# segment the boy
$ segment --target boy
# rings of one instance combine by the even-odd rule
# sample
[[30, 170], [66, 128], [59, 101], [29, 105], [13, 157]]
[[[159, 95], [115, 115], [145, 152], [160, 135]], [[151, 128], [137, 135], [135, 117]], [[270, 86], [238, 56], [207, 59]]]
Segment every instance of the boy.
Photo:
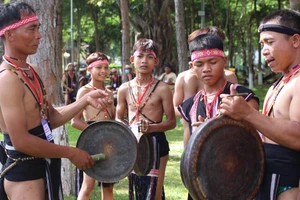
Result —
[[[225, 79], [224, 68], [226, 67], [227, 61], [223, 51], [223, 42], [218, 36], [211, 34], [203, 34], [205, 35], [200, 35], [190, 42], [189, 47], [191, 58], [191, 67], [197, 74], [204, 85], [202, 90], [201, 90], [194, 96], [183, 102], [178, 108], [184, 120], [188, 122], [190, 133], [193, 133], [198, 126], [206, 120], [217, 116], [219, 112], [218, 109], [220, 102], [220, 94], [230, 94], [230, 90], [235, 90], [241, 93], [248, 93], [244, 97], [248, 102], [249, 105], [255, 109], [259, 109], [259, 100], [252, 91], [241, 86], [232, 84]], [[192, 199], [189, 195], [188, 199]]]
[[[113, 94], [105, 88], [104, 82], [106, 78], [109, 73], [109, 64], [108, 59], [106, 55], [100, 52], [95, 52], [90, 55], [86, 60], [88, 66], [88, 70], [91, 75], [91, 81], [87, 84], [79, 89], [78, 93], [76, 98], [79, 99], [89, 92], [99, 89], [108, 93], [109, 94], [109, 98], [113, 99]], [[78, 113], [71, 121], [71, 125], [79, 130], [83, 131], [88, 125], [96, 121], [103, 120], [113, 120], [115, 117], [115, 107], [112, 103], [110, 106], [103, 110], [97, 109], [91, 106], [87, 106], [84, 110]], [[89, 200], [94, 187], [95, 180], [84, 173], [82, 185], [80, 190], [79, 193], [76, 190], [76, 194], [78, 194], [78, 200]], [[113, 184], [107, 183], [100, 183], [102, 187], [102, 200], [113, 200]], [[78, 185], [76, 182], [76, 186], [81, 184], [82, 180], [78, 180]], [[82, 172], [77, 173], [82, 175]], [[78, 172], [78, 170], [75, 171]]]
[[[123, 121], [128, 117], [125, 114], [128, 108], [128, 115], [129, 125], [140, 125], [140, 131], [144, 134], [149, 134], [157, 143], [159, 159], [157, 159], [159, 167], [155, 170], [154, 177], [146, 176], [136, 176], [133, 172], [130, 176], [134, 183], [136, 190], [136, 199], [141, 200], [162, 200], [162, 191], [166, 165], [167, 163], [169, 151], [169, 146], [164, 132], [168, 130], [173, 129], [176, 125], [174, 110], [172, 102], [172, 93], [168, 85], [156, 79], [152, 76], [152, 71], [159, 61], [157, 57], [158, 53], [158, 49], [155, 43], [149, 39], [139, 39], [133, 47], [133, 54], [130, 58], [130, 61], [134, 64], [137, 77], [121, 86], [118, 91], [118, 102], [116, 116], [116, 120]], [[162, 121], [164, 113], [166, 117], [166, 121]], [[131, 193], [129, 197], [133, 198]]]

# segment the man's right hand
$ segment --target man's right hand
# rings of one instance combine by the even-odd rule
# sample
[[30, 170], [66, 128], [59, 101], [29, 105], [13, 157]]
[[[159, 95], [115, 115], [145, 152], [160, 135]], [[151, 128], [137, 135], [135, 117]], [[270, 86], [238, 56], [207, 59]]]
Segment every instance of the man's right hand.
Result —
[[95, 162], [87, 152], [82, 150], [78, 148], [74, 148], [74, 152], [70, 160], [77, 168], [81, 170], [85, 170], [92, 167], [95, 163]]

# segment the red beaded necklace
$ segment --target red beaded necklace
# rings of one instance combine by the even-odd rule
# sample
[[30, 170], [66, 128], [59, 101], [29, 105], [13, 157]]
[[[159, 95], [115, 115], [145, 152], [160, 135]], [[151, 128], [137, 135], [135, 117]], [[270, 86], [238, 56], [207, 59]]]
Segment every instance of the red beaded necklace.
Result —
[[[105, 119], [108, 119], [108, 115], [110, 115], [108, 112], [106, 108], [104, 110], [104, 115]], [[101, 112], [101, 109], [94, 117], [87, 121], [91, 121], [97, 117]], [[99, 88], [97, 88], [91, 83], [88, 84], [91, 85], [91, 86], [93, 90], [97, 90]], [[107, 91], [105, 87], [104, 85], [104, 87], [105, 89], [103, 90]], [[110, 120], [112, 117], [110, 116]]]
[[207, 98], [206, 90], [204, 89], [203, 93], [203, 97], [206, 108], [206, 113], [207, 117], [205, 118], [209, 119], [212, 118], [212, 110], [214, 106], [214, 104], [215, 104], [218, 97], [222, 92], [223, 91], [225, 86], [227, 82], [225, 79], [224, 82], [221, 88], [219, 88], [219, 89], [216, 94], [215, 94], [213, 99], [211, 103], [209, 105]]
[[[36, 73], [33, 68], [29, 65], [30, 71], [33, 77], [31, 78], [15, 63], [7, 56], [3, 56], [5, 62], [16, 69], [16, 71], [19, 71], [22, 76], [23, 77], [19, 77], [22, 82], [26, 85], [33, 95], [38, 104], [39, 105], [42, 118], [47, 119], [48, 119], [47, 114], [49, 114], [49, 108], [48, 104], [46, 91], [44, 86], [43, 85], [41, 80], [37, 77]], [[34, 84], [31, 82], [34, 81]], [[18, 76], [20, 75], [18, 74], [17, 74]]]

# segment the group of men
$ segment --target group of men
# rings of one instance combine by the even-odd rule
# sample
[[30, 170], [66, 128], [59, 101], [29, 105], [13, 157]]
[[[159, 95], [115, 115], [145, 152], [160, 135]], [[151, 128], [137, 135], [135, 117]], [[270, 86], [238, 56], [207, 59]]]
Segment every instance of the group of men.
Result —
[[[190, 134], [203, 122], [220, 114], [226, 115], [236, 120], [247, 120], [261, 133], [266, 155], [266, 169], [262, 185], [256, 199], [263, 200], [272, 199], [296, 199], [297, 195], [300, 175], [298, 174], [300, 163], [299, 155], [300, 147], [300, 111], [298, 107], [300, 100], [299, 88], [300, 84], [299, 72], [300, 66], [300, 13], [292, 10], [282, 10], [274, 12], [263, 19], [258, 29], [263, 56], [272, 71], [282, 73], [282, 77], [268, 90], [262, 114], [258, 111], [259, 101], [253, 91], [236, 84], [226, 76], [225, 68], [227, 61], [224, 51], [222, 35], [214, 28], [200, 29], [189, 38], [189, 48], [191, 56], [190, 69], [178, 76], [176, 81], [174, 99], [169, 86], [151, 75], [158, 62], [159, 52], [156, 43], [150, 39], [140, 39], [133, 46], [133, 53], [130, 59], [136, 70], [136, 77], [120, 86], [117, 93], [118, 105], [114, 107], [112, 99], [112, 93], [105, 88], [104, 81], [109, 72], [107, 56], [100, 52], [94, 52], [87, 60], [88, 69], [92, 74], [92, 81], [80, 89], [75, 102], [62, 107], [54, 108], [47, 97], [47, 90], [40, 77], [38, 68], [26, 63], [27, 56], [36, 53], [41, 37], [38, 18], [33, 9], [26, 3], [19, 2], [0, 5], [0, 36], [4, 42], [5, 52], [0, 69], [1, 84], [6, 86], [0, 88], [0, 126], [4, 136], [4, 146], [6, 158], [2, 160], [4, 165], [1, 171], [0, 184], [0, 200], [35, 199], [63, 199], [60, 182], [60, 158], [67, 158], [81, 171], [93, 166], [94, 162], [90, 155], [81, 149], [54, 144], [52, 130], [72, 120], [72, 125], [82, 131], [91, 122], [104, 119], [114, 119], [132, 126], [139, 126], [142, 133], [150, 135], [153, 140], [157, 156], [155, 167], [150, 176], [141, 176], [131, 173], [130, 178], [135, 187], [135, 199], [152, 199], [159, 200], [165, 198], [163, 187], [166, 166], [170, 149], [164, 132], [176, 127], [175, 111], [179, 113], [185, 123], [185, 144]], [[94, 182], [90, 177], [84, 176], [82, 191], [78, 194], [81, 199], [88, 199]], [[227, 96], [245, 91], [246, 96]], [[108, 192], [112, 195], [112, 186], [108, 185]], [[132, 199], [134, 194], [129, 194]]]

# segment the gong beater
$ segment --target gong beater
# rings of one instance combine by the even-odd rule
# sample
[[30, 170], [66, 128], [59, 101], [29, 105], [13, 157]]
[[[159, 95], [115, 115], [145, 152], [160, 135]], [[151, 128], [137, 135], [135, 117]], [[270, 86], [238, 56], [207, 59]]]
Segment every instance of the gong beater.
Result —
[[182, 180], [185, 186], [194, 200], [202, 200], [206, 199], [213, 200], [252, 200], [258, 192], [263, 177], [265, 161], [263, 145], [261, 140], [257, 132], [250, 124], [245, 121], [237, 121], [225, 116], [221, 116], [207, 120], [195, 130], [191, 136], [186, 148], [183, 153], [180, 166]]
[[99, 181], [108, 183], [112, 183], [117, 182], [122, 179], [126, 177], [133, 169], [137, 156], [137, 141], [134, 135], [128, 127], [120, 122], [107, 120], [102, 120], [104, 121], [95, 122], [91, 124], [83, 130], [80, 136], [77, 141], [76, 147], [86, 151], [91, 155], [95, 155], [96, 154], [100, 155], [99, 161], [96, 161], [94, 166], [84, 171], [87, 175]]

